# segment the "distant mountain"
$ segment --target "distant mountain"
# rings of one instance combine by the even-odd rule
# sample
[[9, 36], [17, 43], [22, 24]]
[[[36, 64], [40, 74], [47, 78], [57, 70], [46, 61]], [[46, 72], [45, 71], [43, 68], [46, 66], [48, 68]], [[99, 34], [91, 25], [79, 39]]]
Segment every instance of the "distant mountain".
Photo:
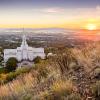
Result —
[[51, 33], [49, 34], [53, 33], [51, 34], [56, 33], [54, 34], [59, 33], [63, 33], [64, 34], [65, 33], [66, 34], [75, 32], [72, 30], [61, 28], [23, 28], [25, 29], [21, 28], [1, 28], [0, 30], [0, 34], [5, 34], [3, 33], [8, 34], [15, 34], [16, 33], [17, 34], [23, 32], [27, 33], [26, 34], [34, 32], [35, 33], [43, 33], [47, 34], [46, 33], [48, 34]]

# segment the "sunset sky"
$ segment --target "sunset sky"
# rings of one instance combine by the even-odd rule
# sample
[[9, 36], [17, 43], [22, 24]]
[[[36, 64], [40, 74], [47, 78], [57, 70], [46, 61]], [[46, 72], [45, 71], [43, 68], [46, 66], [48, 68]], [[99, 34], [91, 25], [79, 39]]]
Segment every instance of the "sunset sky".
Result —
[[100, 0], [0, 0], [0, 27], [6, 28], [7, 27], [11, 27], [18, 28], [22, 27], [31, 28], [45, 28], [52, 27], [69, 28], [84, 28], [89, 24], [95, 24], [98, 29], [99, 29], [100, 25]]

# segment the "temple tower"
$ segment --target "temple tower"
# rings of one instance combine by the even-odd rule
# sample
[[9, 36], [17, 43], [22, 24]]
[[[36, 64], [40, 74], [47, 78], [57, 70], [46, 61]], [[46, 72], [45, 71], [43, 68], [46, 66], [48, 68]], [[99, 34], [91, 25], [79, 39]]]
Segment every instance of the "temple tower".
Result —
[[22, 59], [24, 60], [28, 60], [28, 45], [26, 40], [26, 36], [24, 35], [23, 34], [21, 47], [22, 51]]

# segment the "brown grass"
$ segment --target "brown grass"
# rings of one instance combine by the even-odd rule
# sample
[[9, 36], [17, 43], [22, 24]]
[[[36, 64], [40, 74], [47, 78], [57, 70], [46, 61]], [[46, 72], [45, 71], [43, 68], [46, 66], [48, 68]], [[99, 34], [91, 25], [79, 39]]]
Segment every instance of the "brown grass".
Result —
[[[96, 90], [98, 90], [98, 86], [94, 88], [91, 91], [91, 85], [96, 83], [99, 80], [95, 78], [94, 79], [94, 74], [99, 76], [100, 72], [100, 44], [96, 44], [90, 45], [90, 44], [82, 48], [76, 48], [70, 49], [70, 52], [65, 50], [66, 52], [61, 53], [54, 57], [35, 65], [35, 69], [34, 67], [29, 73], [25, 73], [21, 75], [20, 74], [17, 78], [10, 82], [6, 84], [0, 86], [0, 100], [88, 100], [88, 98], [97, 99], [95, 95], [94, 96]], [[77, 70], [73, 69], [73, 68], [77, 67], [78, 68]], [[4, 74], [1, 76], [5, 78], [5, 75]], [[61, 73], [65, 72], [64, 73], [64, 74]], [[100, 84], [100, 81], [99, 83], [97, 84]], [[74, 61], [74, 65], [73, 63]], [[88, 74], [88, 78], [87, 76]]]

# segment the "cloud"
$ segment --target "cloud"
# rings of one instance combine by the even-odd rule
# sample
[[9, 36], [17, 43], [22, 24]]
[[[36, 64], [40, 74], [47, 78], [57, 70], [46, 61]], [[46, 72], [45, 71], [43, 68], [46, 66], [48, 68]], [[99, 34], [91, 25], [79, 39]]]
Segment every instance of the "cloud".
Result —
[[60, 13], [64, 12], [64, 9], [63, 8], [59, 8], [55, 7], [56, 8], [46, 8], [42, 10], [43, 12], [48, 13]]
[[96, 8], [98, 10], [100, 10], [100, 5], [97, 5]]

